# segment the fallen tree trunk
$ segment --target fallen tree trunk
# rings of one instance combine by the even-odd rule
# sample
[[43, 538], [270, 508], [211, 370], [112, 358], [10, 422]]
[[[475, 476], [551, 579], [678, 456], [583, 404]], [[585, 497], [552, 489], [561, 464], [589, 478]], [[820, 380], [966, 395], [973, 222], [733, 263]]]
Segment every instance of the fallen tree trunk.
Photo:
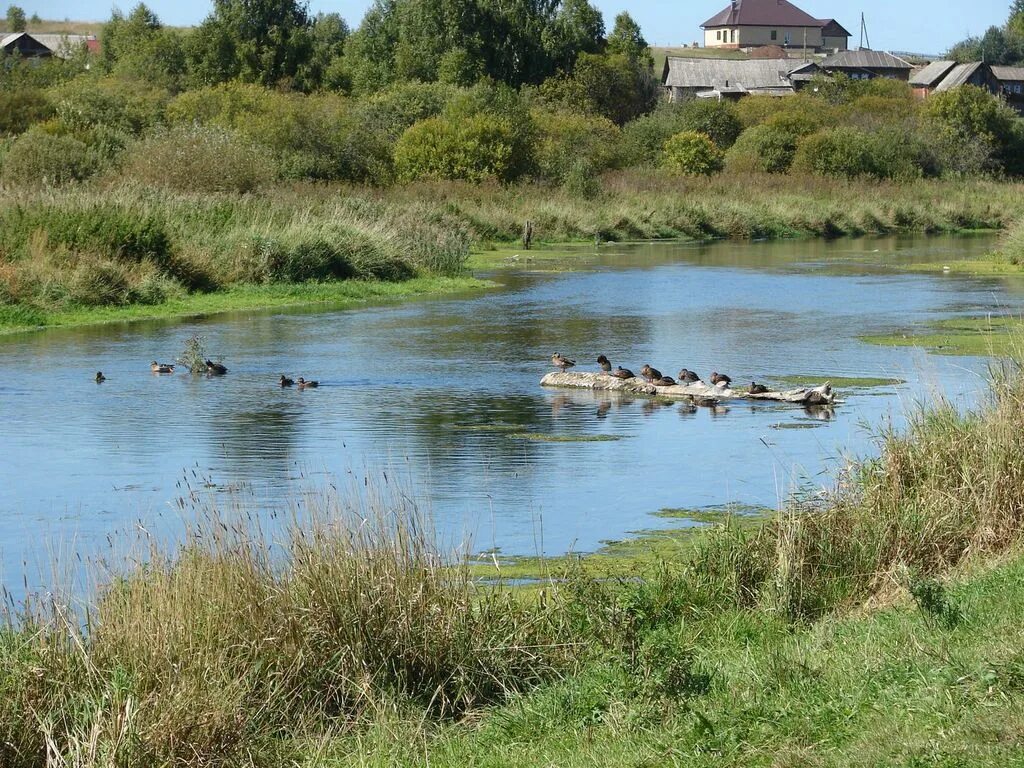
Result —
[[749, 400], [756, 401], [769, 401], [805, 405], [832, 405], [837, 402], [835, 393], [828, 382], [818, 387], [776, 391], [759, 394], [750, 394], [744, 391], [716, 386], [701, 382], [664, 387], [651, 384], [642, 378], [620, 379], [601, 372], [553, 372], [544, 376], [541, 382], [542, 386], [558, 388], [570, 388], [620, 392], [630, 394], [702, 401], [710, 400], [721, 401]]

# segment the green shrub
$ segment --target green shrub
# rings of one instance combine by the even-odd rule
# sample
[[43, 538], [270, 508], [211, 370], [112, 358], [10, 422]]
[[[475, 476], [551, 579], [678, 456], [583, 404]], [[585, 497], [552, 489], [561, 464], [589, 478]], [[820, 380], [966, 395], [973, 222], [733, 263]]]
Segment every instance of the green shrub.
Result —
[[20, 136], [11, 143], [3, 158], [2, 179], [9, 184], [35, 186], [58, 185], [86, 178], [93, 172], [95, 165], [85, 144], [72, 137], [52, 135], [38, 128], [33, 128]]
[[726, 154], [726, 166], [730, 173], [760, 172], [775, 173], [786, 173], [792, 165], [797, 146], [797, 137], [785, 129], [769, 124], [763, 124], [748, 129], [742, 133], [737, 141]]
[[833, 128], [803, 138], [799, 143], [793, 164], [794, 170], [821, 175], [852, 178], [873, 175], [875, 169], [871, 152], [869, 135], [862, 131], [852, 128]]
[[[951, 155], [974, 143], [990, 147], [995, 168], [1017, 176], [1024, 173], [1024, 135], [1017, 113], [983, 89], [968, 85], [952, 89], [929, 98], [924, 107], [924, 118], [927, 129], [940, 137], [941, 142], [952, 150]], [[956, 156], [946, 156], [949, 161], [956, 162]]]
[[0, 135], [7, 134], [18, 134], [24, 132], [32, 125], [50, 118], [54, 113], [53, 105], [43, 92], [35, 88], [22, 88], [8, 90], [0, 89]]
[[476, 182], [493, 179], [503, 182], [513, 181], [521, 172], [521, 159], [516, 156], [517, 137], [512, 125], [504, 119], [484, 113], [456, 121], [443, 118], [431, 118], [415, 125], [405, 132], [395, 147], [395, 163], [399, 177], [405, 180], [422, 179], [461, 179]]
[[561, 182], [565, 181], [571, 173], [578, 173], [581, 168], [586, 168], [590, 176], [621, 165], [621, 130], [606, 118], [558, 112], [554, 113], [534, 113], [534, 122], [538, 127], [538, 137], [535, 153], [538, 174], [545, 178]]
[[686, 175], [711, 175], [720, 171], [724, 163], [724, 155], [712, 139], [705, 134], [691, 131], [684, 131], [673, 136], [665, 143], [663, 164], [667, 167]]
[[626, 125], [623, 130], [625, 154], [631, 164], [659, 164], [666, 140], [685, 130], [707, 134], [722, 150], [730, 147], [740, 135], [743, 127], [736, 110], [731, 104], [708, 100], [694, 100], [680, 103], [663, 102], [651, 113], [640, 117]]
[[149, 184], [185, 191], [208, 192], [249, 192], [271, 182], [277, 176], [273, 161], [267, 151], [229, 131], [218, 128], [193, 126], [179, 126], [155, 134], [137, 143], [125, 152], [124, 175]]
[[51, 89], [51, 97], [55, 104], [57, 114], [63, 124], [76, 131], [102, 126], [133, 134], [137, 134], [160, 123], [171, 94], [165, 89], [153, 87], [141, 81], [112, 78], [97, 78], [85, 75]]

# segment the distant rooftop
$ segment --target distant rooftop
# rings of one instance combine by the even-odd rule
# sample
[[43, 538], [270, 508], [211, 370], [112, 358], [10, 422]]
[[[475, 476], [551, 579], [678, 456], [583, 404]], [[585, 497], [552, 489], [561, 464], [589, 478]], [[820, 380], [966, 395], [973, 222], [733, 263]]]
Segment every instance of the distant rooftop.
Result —
[[826, 69], [833, 68], [897, 69], [913, 69], [912, 65], [903, 59], [886, 52], [863, 49], [854, 51], [843, 51], [826, 57], [821, 63], [822, 68]]
[[798, 8], [787, 0], [734, 0], [730, 5], [701, 25], [703, 28], [729, 26], [780, 26], [803, 27], [823, 27], [829, 20], [818, 20]]
[[956, 62], [941, 60], [932, 62], [916, 73], [911, 76], [909, 83], [912, 87], [927, 88], [932, 88], [956, 66]]

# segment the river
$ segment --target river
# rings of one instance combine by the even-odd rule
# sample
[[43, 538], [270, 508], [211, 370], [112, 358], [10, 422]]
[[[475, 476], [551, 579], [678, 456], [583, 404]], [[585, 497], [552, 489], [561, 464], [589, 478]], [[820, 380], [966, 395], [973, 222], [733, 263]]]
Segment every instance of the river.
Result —
[[[753, 243], [604, 245], [572, 272], [532, 272], [524, 254], [519, 268], [493, 275], [502, 288], [470, 295], [354, 309], [222, 315], [205, 319], [42, 331], [0, 338], [0, 410], [3, 446], [0, 480], [0, 580], [14, 591], [60, 553], [101, 551], [108, 538], [159, 519], [173, 530], [182, 477], [215, 499], [240, 493], [257, 500], [257, 515], [285, 508], [302, 492], [336, 477], [391, 474], [413, 489], [445, 533], [472, 535], [475, 549], [521, 554], [585, 551], [639, 529], [679, 523], [651, 516], [659, 510], [735, 503], [774, 507], [793, 490], [828, 487], [844, 457], [872, 452], [872, 430], [938, 391], [968, 405], [984, 390], [985, 359], [928, 355], [918, 349], [872, 346], [857, 338], [960, 313], [1020, 312], [1024, 293], [1015, 283], [898, 271], [894, 265], [985, 253], [994, 243], [988, 236]], [[906, 383], [842, 389], [845, 402], [828, 415], [780, 406], [736, 404], [720, 412], [577, 392], [543, 390], [538, 384], [554, 351], [577, 358], [585, 371], [600, 352], [636, 371], [645, 361], [672, 375], [683, 365], [706, 375], [716, 368], [742, 383], [798, 375], [894, 378]], [[149, 373], [149, 362], [173, 360], [193, 333], [231, 370], [221, 379]], [[320, 379], [317, 390], [280, 389], [279, 374]], [[92, 380], [98, 369], [108, 377], [100, 386]], [[548, 442], [537, 435], [582, 440]]]

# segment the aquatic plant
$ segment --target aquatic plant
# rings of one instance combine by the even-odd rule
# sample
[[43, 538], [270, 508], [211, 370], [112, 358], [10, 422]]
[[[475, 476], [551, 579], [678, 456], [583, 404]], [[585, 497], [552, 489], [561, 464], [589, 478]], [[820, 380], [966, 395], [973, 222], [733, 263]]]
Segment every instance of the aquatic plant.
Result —
[[204, 336], [196, 334], [187, 338], [184, 344], [183, 351], [177, 359], [178, 363], [187, 368], [192, 375], [198, 375], [206, 373], [207, 367], [205, 362], [209, 359], [206, 347], [206, 340]]

